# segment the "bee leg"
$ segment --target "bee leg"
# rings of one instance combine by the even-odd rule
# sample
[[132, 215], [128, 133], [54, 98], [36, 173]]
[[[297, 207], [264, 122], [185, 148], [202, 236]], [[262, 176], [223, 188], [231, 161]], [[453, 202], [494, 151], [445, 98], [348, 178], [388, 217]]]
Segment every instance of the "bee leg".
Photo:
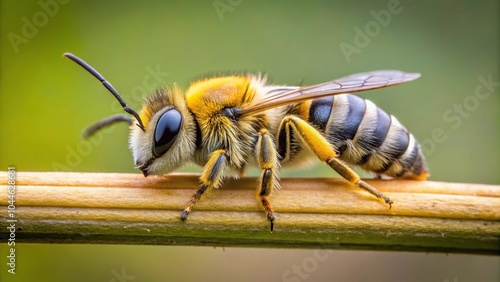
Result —
[[392, 200], [364, 181], [360, 179], [359, 175], [347, 165], [338, 159], [338, 155], [324, 136], [319, 133], [314, 127], [298, 117], [294, 116], [286, 116], [283, 122], [285, 126], [289, 126], [293, 131], [299, 133], [300, 138], [317, 156], [320, 160], [326, 163], [345, 179], [358, 187], [367, 191], [378, 198], [383, 199], [391, 207], [393, 202]]
[[391, 209], [393, 201], [375, 188], [364, 181], [360, 179], [359, 175], [355, 172], [348, 166], [344, 163], [335, 157], [332, 157], [326, 161], [328, 165], [332, 168], [344, 178], [355, 185], [367, 191], [378, 198], [384, 200], [388, 204]]
[[215, 151], [210, 155], [207, 163], [204, 167], [202, 174], [200, 178], [201, 184], [199, 188], [192, 197], [189, 202], [188, 206], [181, 212], [181, 218], [184, 222], [187, 218], [189, 213], [201, 197], [206, 190], [212, 190], [218, 188], [222, 183], [223, 177], [223, 173], [227, 165], [227, 155], [225, 154], [225, 150], [220, 149]]
[[270, 230], [272, 233], [274, 226], [274, 219], [273, 210], [268, 199], [268, 197], [274, 189], [279, 187], [278, 160], [274, 141], [271, 134], [265, 129], [260, 129], [259, 136], [256, 145], [256, 157], [262, 172], [259, 182], [258, 196], [270, 223]]

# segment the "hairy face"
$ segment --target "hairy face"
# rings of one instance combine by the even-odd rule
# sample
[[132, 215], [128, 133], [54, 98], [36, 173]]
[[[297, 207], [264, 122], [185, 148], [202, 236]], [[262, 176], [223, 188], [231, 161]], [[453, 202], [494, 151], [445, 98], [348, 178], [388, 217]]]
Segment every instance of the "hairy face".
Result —
[[181, 92], [177, 88], [174, 88], [163, 91], [159, 91], [147, 98], [146, 102], [139, 115], [144, 125], [144, 130], [136, 126], [132, 126], [129, 141], [129, 146], [132, 152], [136, 165], [142, 171], [145, 176], [152, 174], [162, 174], [167, 173], [177, 168], [186, 162], [191, 161], [196, 148], [196, 122], [186, 106]]

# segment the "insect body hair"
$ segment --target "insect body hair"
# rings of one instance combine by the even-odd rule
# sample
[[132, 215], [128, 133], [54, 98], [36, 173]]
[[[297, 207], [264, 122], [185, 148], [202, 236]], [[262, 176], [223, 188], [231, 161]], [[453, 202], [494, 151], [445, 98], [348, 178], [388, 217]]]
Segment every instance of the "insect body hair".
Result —
[[[292, 114], [304, 117], [319, 130], [327, 139], [337, 153], [339, 158], [349, 164], [357, 166], [376, 174], [397, 178], [425, 179], [428, 175], [423, 156], [420, 146], [412, 134], [393, 116], [386, 113], [370, 101], [351, 94], [339, 95], [316, 99], [291, 108], [287, 114]], [[284, 157], [285, 161], [296, 159], [300, 154], [305, 155], [298, 139], [292, 138], [292, 150], [289, 155]]]

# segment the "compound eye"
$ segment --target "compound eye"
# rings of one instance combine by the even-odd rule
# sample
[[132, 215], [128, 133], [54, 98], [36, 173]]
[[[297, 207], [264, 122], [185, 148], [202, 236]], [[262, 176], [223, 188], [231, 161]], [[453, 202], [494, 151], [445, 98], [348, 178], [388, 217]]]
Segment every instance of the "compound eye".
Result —
[[180, 112], [175, 109], [170, 109], [161, 115], [157, 122], [154, 134], [154, 142], [153, 153], [155, 157], [159, 157], [169, 150], [173, 144], [179, 132], [182, 120]]

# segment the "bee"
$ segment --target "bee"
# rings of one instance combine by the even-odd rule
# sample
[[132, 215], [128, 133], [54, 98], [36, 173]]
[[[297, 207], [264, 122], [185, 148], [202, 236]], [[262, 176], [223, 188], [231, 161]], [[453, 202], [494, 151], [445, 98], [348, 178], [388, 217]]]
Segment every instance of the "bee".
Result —
[[266, 77], [260, 74], [236, 75], [207, 78], [193, 82], [185, 92], [175, 86], [156, 92], [146, 99], [142, 108], [138, 113], [127, 105], [114, 87], [91, 66], [73, 54], [63, 54], [78, 64], [99, 80], [119, 102], [125, 111], [132, 116], [116, 115], [98, 122], [84, 131], [87, 137], [104, 127], [119, 122], [126, 122], [130, 124], [129, 146], [136, 166], [145, 176], [169, 173], [189, 162], [203, 166], [199, 188], [190, 199], [180, 218], [184, 221], [205, 192], [219, 188], [226, 177], [239, 177], [249, 165], [261, 169], [257, 191], [257, 196], [269, 220], [271, 233], [273, 231], [275, 218], [269, 197], [273, 190], [280, 188], [279, 169], [307, 164], [311, 158], [317, 158], [328, 165], [347, 181], [379, 198], [391, 207], [393, 201], [360, 178], [350, 166], [357, 166], [380, 177], [424, 180], [429, 176], [421, 149], [414, 136], [393, 116], [388, 114], [371, 102], [353, 94], [348, 94], [391, 86], [418, 79], [421, 74], [390, 70], [381, 70], [355, 74], [317, 85], [304, 87], [271, 85], [266, 82]]

